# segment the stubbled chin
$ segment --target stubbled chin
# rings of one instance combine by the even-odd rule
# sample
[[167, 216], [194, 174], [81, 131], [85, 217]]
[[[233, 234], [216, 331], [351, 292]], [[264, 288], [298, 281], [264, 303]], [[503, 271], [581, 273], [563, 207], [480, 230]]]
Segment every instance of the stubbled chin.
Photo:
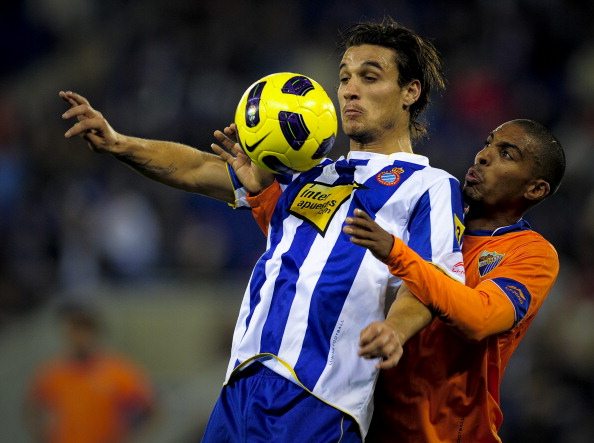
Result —
[[471, 203], [474, 202], [479, 201], [480, 194], [477, 191], [473, 186], [465, 185], [462, 191], [464, 201], [467, 203]]
[[343, 132], [351, 139], [357, 142], [362, 143], [367, 143], [370, 138], [369, 132], [364, 129], [361, 125], [355, 124], [343, 123]]

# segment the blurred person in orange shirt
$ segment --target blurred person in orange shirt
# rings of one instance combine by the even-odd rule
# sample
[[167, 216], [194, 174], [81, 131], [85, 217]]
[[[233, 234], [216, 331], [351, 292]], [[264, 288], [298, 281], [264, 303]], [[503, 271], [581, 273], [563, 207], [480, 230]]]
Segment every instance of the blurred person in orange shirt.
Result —
[[154, 395], [150, 382], [141, 369], [127, 359], [103, 350], [100, 344], [101, 327], [96, 312], [81, 304], [68, 303], [60, 308], [58, 314], [60, 322], [64, 329], [65, 354], [54, 358], [39, 367], [31, 383], [25, 404], [27, 424], [39, 442], [56, 443], [116, 443], [124, 441], [147, 423], [154, 412]]

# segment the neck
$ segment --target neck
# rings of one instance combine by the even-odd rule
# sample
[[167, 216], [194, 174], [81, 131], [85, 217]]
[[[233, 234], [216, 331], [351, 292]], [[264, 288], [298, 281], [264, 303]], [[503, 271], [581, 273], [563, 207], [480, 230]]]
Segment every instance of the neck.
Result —
[[387, 133], [381, 137], [369, 140], [352, 138], [350, 140], [350, 151], [362, 151], [378, 153], [387, 155], [398, 152], [404, 152], [413, 153], [411, 138], [409, 131], [395, 134], [393, 133]]
[[487, 230], [492, 231], [503, 226], [508, 226], [518, 222], [521, 218], [523, 214], [513, 213], [495, 213], [489, 214], [485, 212], [469, 206], [468, 210], [465, 216], [465, 223], [466, 229], [471, 231], [482, 230]]

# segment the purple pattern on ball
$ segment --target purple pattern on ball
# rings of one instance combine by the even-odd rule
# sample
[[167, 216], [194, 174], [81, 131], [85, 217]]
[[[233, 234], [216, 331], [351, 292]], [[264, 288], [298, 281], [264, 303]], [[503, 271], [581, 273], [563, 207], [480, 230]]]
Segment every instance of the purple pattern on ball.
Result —
[[284, 111], [280, 111], [278, 117], [283, 135], [293, 150], [298, 150], [302, 147], [310, 132], [306, 125], [302, 115], [298, 113]]
[[333, 135], [323, 140], [316, 151], [313, 155], [312, 158], [314, 159], [318, 159], [323, 157], [326, 156], [333, 146], [335, 141], [335, 136]]
[[251, 88], [248, 94], [248, 98], [245, 109], [245, 116], [246, 126], [250, 128], [257, 126], [260, 120], [259, 106], [262, 92], [266, 83], [267, 82], [259, 82]]
[[294, 76], [286, 82], [283, 86], [281, 90], [284, 93], [296, 95], [300, 96], [304, 96], [310, 91], [314, 89], [312, 82], [307, 77], [303, 76]]

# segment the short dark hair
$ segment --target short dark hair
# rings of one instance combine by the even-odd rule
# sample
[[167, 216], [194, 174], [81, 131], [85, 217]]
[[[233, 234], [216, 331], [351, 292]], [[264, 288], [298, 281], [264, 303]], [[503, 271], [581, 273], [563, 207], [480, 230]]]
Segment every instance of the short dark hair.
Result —
[[432, 43], [409, 29], [403, 26], [390, 17], [386, 17], [380, 22], [363, 22], [353, 25], [345, 30], [341, 35], [340, 48], [344, 51], [350, 47], [368, 44], [381, 46], [396, 50], [396, 63], [399, 74], [399, 86], [403, 87], [415, 79], [421, 83], [421, 92], [417, 101], [410, 106], [410, 118], [409, 127], [412, 138], [418, 138], [426, 134], [427, 130], [426, 125], [418, 121], [418, 117], [430, 101], [430, 95], [432, 91], [445, 89], [445, 78], [443, 74], [441, 57]]
[[566, 166], [566, 159], [564, 150], [559, 141], [551, 132], [550, 130], [540, 123], [529, 119], [515, 119], [510, 122], [516, 124], [523, 128], [527, 135], [529, 135], [537, 147], [534, 171], [535, 178], [540, 178], [549, 183], [551, 190], [549, 195], [555, 194], [563, 178]]

